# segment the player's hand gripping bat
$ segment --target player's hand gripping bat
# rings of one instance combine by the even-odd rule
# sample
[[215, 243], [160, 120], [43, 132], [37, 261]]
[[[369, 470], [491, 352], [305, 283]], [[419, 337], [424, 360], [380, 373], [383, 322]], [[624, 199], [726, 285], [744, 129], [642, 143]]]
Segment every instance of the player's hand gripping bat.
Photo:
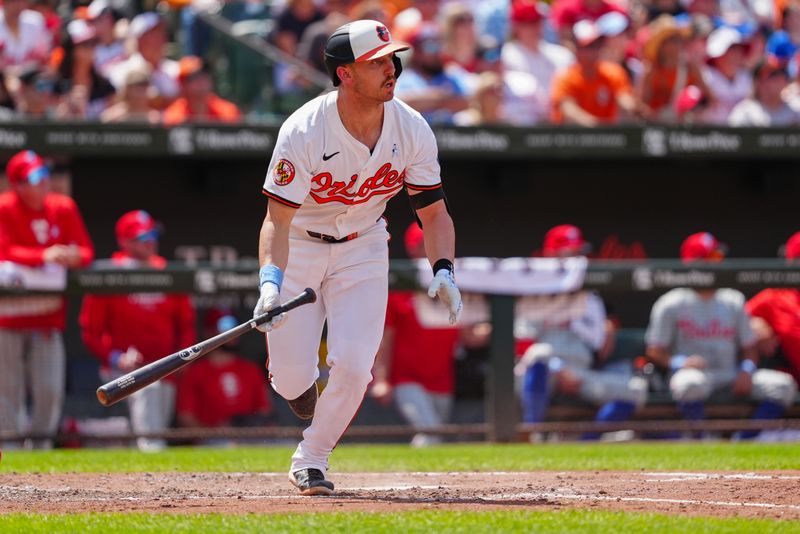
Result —
[[105, 406], [110, 406], [153, 383], [180, 369], [222, 345], [254, 329], [258, 325], [268, 322], [274, 317], [304, 304], [316, 302], [316, 294], [312, 289], [306, 288], [302, 293], [283, 304], [259, 316], [195, 345], [169, 355], [124, 375], [99, 387], [96, 393], [99, 402]]

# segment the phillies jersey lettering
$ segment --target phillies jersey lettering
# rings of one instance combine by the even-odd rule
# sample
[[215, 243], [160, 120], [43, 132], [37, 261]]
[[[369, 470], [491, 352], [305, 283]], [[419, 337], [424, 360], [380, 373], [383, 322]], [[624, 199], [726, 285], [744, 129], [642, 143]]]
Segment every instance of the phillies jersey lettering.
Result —
[[396, 98], [384, 104], [384, 121], [380, 137], [372, 152], [363, 144], [351, 136], [342, 123], [336, 104], [338, 92], [334, 91], [310, 101], [289, 117], [280, 130], [264, 184], [263, 191], [270, 199], [298, 209], [292, 224], [294, 230], [303, 233], [311, 231], [340, 238], [357, 232], [362, 233], [374, 226], [385, 210], [386, 202], [404, 187], [419, 191], [441, 187], [436, 141], [432, 131], [420, 114]]

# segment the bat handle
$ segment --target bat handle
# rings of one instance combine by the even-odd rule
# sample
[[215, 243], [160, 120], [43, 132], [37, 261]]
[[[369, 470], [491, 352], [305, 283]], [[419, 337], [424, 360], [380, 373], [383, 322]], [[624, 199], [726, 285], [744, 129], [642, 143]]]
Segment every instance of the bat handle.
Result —
[[281, 314], [289, 311], [302, 305], [316, 302], [317, 298], [315, 291], [310, 288], [306, 288], [303, 292], [283, 304], [276, 307], [259, 316], [254, 318], [252, 322], [255, 325], [261, 325], [271, 320], [275, 317]]

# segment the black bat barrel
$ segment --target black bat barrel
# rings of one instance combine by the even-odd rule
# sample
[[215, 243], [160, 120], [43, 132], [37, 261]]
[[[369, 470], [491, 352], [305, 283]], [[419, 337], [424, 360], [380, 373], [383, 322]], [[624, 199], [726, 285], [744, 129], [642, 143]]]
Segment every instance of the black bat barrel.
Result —
[[316, 302], [316, 294], [312, 289], [306, 288], [302, 293], [282, 305], [277, 307], [262, 315], [206, 340], [160, 359], [128, 373], [99, 387], [96, 393], [99, 402], [105, 406], [110, 406], [134, 393], [180, 369], [222, 345], [248, 332], [278, 315], [304, 304]]

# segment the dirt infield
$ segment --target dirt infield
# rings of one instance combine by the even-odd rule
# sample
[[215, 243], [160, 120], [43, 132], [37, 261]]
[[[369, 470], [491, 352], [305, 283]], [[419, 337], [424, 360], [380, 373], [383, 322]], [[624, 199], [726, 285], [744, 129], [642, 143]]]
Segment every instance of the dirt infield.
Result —
[[462, 510], [591, 508], [711, 516], [741, 516], [800, 520], [800, 471], [748, 473], [732, 472], [706, 473], [594, 471], [587, 472], [331, 473], [329, 478], [337, 484], [337, 494], [327, 497], [300, 497], [289, 484], [284, 473], [144, 473], [122, 474], [7, 474], [0, 477], [0, 513], [17, 512], [61, 513], [90, 512], [241, 513], [352, 511], [378, 512], [417, 509], [453, 509]]

